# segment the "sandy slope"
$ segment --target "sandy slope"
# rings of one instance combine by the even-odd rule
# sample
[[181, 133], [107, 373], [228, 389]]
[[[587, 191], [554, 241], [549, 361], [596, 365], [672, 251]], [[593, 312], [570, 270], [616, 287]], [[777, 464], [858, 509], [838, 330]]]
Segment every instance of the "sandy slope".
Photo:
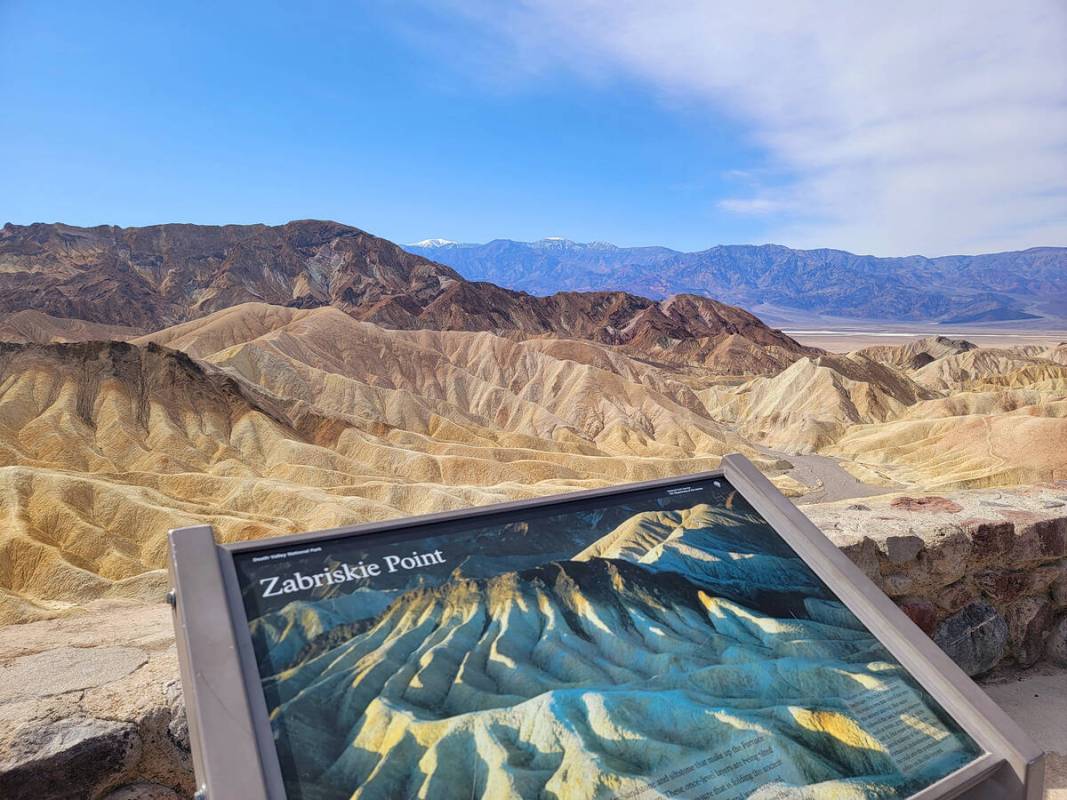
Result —
[[[273, 396], [303, 398], [321, 412], [376, 420], [396, 428], [425, 434], [445, 420], [478, 429], [485, 440], [532, 437], [568, 443], [593, 442], [602, 452], [683, 457], [695, 452], [723, 452], [724, 443], [740, 447], [739, 440], [713, 421], [693, 391], [667, 373], [604, 347], [573, 340], [541, 339], [515, 341], [488, 333], [389, 330], [354, 320], [332, 307], [303, 312], [281, 311], [269, 329], [256, 328], [271, 307], [245, 306], [225, 312], [231, 324], [224, 336], [213, 316], [206, 321], [208, 337], [182, 330], [171, 340], [169, 331], [141, 339], [189, 348], [191, 352], [268, 390]], [[437, 430], [436, 438], [449, 438], [448, 432]]]
[[711, 417], [690, 388], [664, 371], [602, 346], [563, 340], [514, 341], [487, 333], [390, 331], [353, 320], [335, 309], [295, 310], [249, 304], [152, 337], [190, 350], [206, 360], [198, 361], [150, 342], [14, 346], [0, 348], [0, 510], [7, 522], [0, 534], [0, 620], [13, 621], [51, 613], [100, 596], [154, 594], [160, 590], [166, 529], [210, 521], [227, 540], [303, 530], [713, 468], [724, 453], [741, 450], [773, 471], [775, 464]]
[[0, 321], [0, 341], [20, 343], [34, 343], [41, 344], [98, 340], [127, 340], [135, 337], [143, 332], [135, 328], [89, 322], [83, 320], [59, 318], [34, 310], [23, 310], [4, 316]]
[[842, 466], [864, 481], [930, 488], [994, 486], [1067, 478], [1067, 345], [1002, 349], [977, 348], [968, 343], [937, 338], [895, 347], [870, 347], [845, 356], [829, 355], [801, 359], [774, 376], [757, 377], [738, 386], [713, 386], [698, 392], [712, 414], [749, 439], [780, 451], [821, 454], [840, 458]]
[[[775, 375], [724, 376], [714, 358], [681, 363], [635, 355], [632, 348], [558, 337], [524, 338], [469, 331], [391, 330], [353, 319], [336, 308], [295, 309], [250, 302], [124, 343], [0, 344], [0, 568], [0, 622], [28, 619], [101, 596], [154, 596], [160, 590], [166, 529], [209, 521], [224, 539], [249, 538], [715, 468], [726, 452], [745, 452], [792, 494], [819, 492], [786, 476], [788, 453], [816, 453], [838, 458], [840, 466], [867, 483], [923, 487], [1003, 485], [1062, 477], [1067, 469], [1067, 347], [987, 350], [941, 341], [839, 356], [821, 355], [783, 363]], [[97, 328], [38, 321], [37, 330], [95, 337]], [[752, 344], [733, 337], [724, 346], [740, 349], [739, 365]]]

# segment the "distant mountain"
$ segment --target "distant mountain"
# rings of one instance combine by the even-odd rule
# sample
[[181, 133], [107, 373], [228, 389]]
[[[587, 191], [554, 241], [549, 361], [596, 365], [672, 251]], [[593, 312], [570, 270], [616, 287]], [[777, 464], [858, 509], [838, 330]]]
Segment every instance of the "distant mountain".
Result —
[[54, 317], [150, 331], [248, 302], [307, 308], [331, 305], [360, 320], [374, 322], [387, 328], [516, 332], [525, 336], [553, 335], [633, 347], [646, 354], [669, 349], [683, 341], [686, 361], [723, 359], [726, 347], [748, 358], [768, 347], [775, 367], [811, 352], [747, 312], [699, 295], [660, 302], [620, 291], [562, 292], [543, 297], [464, 279], [451, 269], [356, 228], [332, 222], [305, 220], [278, 226], [255, 225], [239, 226], [161, 225], [142, 228], [80, 228], [61, 224], [5, 225], [0, 232], [0, 314], [32, 310]]
[[370, 317], [391, 318], [400, 327], [419, 327], [410, 320], [461, 277], [456, 273], [355, 228], [330, 222], [300, 221], [282, 225], [212, 226], [169, 224], [138, 228], [107, 226], [82, 228], [60, 224], [6, 225], [0, 232], [0, 313], [31, 309], [57, 317], [152, 330], [250, 301], [306, 307], [334, 304]]
[[431, 248], [441, 247], [458, 244], [458, 243], [450, 240], [438, 238], [432, 238], [411, 244], [410, 247]]
[[1044, 247], [1022, 251], [971, 256], [881, 258], [828, 249], [796, 250], [777, 245], [733, 245], [686, 253], [663, 247], [624, 248], [601, 242], [582, 244], [563, 239], [547, 239], [530, 243], [499, 239], [483, 244], [460, 244], [436, 240], [408, 246], [408, 250], [452, 267], [470, 280], [485, 280], [540, 295], [561, 290], [594, 291], [611, 288], [656, 298], [682, 293], [704, 295], [752, 309], [776, 308], [848, 318], [894, 320], [923, 320], [954, 324], [1046, 318], [1067, 320], [1067, 248]]

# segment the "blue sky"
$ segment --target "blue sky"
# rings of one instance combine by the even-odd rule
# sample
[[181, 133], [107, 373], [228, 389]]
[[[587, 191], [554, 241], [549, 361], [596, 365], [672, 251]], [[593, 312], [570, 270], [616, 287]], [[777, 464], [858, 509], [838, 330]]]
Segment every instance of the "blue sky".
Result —
[[[913, 96], [883, 64], [820, 64], [836, 51], [835, 39], [814, 46], [824, 57], [812, 60], [797, 47], [811, 47], [810, 13], [768, 32], [759, 20], [708, 15], [708, 4], [679, 4], [675, 13], [650, 15], [648, 4], [562, 3], [534, 2], [505, 7], [495, 3], [46, 3], [0, 1], [1, 220], [136, 225], [161, 222], [272, 223], [308, 217], [337, 219], [401, 242], [437, 236], [464, 241], [552, 236], [697, 249], [720, 243], [775, 241], [802, 246], [833, 246], [888, 255], [1067, 243], [1065, 187], [1047, 173], [1065, 166], [1061, 83], [1044, 81], [1034, 91], [1032, 71], [1059, 66], [1052, 49], [1029, 69], [1000, 70], [1009, 79], [996, 98], [1006, 107], [1029, 103], [1027, 114], [1007, 118], [1003, 134], [964, 144], [962, 173], [959, 154], [922, 153], [918, 164], [893, 158], [931, 137], [885, 118], [914, 119]], [[950, 54], [912, 81], [944, 81], [1020, 59], [1020, 55], [989, 48]], [[1014, 182], [974, 167], [1022, 148], [1041, 156]], [[1043, 52], [1039, 29], [1058, 19], [1053, 5], [1037, 2], [1025, 20], [1028, 47]], [[998, 207], [992, 231], [987, 206], [958, 207], [968, 197], [1003, 196], [1009, 192], [1011, 214]], [[1037, 114], [1051, 134], [1039, 141], [1018, 140]], [[883, 91], [886, 107], [862, 111], [875, 90]], [[923, 53], [929, 42], [884, 42]], [[943, 184], [962, 184], [966, 196], [946, 196]], [[869, 72], [856, 88], [838, 77]], [[885, 153], [887, 130], [898, 150]], [[973, 106], [989, 106], [980, 91]]]

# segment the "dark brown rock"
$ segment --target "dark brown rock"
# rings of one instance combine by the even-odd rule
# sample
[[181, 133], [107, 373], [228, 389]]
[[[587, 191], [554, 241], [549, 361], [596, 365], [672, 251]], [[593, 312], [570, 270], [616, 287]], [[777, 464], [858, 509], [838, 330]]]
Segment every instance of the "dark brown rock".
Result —
[[975, 575], [974, 580], [977, 586], [988, 599], [997, 603], [1009, 602], [1017, 599], [1029, 589], [1031, 581], [1030, 576], [1024, 571], [986, 571]]
[[1058, 557], [1067, 556], [1067, 518], [1061, 517], [1041, 520], [1032, 525], [1037, 533], [1041, 546], [1041, 555], [1048, 557]]
[[1026, 573], [1028, 577], [1028, 584], [1025, 594], [1035, 596], [1046, 596], [1053, 602], [1054, 608], [1059, 605], [1055, 598], [1054, 585], [1067, 574], [1067, 567], [1052, 564], [1033, 568]]
[[978, 589], [971, 580], [965, 579], [941, 588], [933, 598], [942, 610], [949, 613], [955, 613], [978, 598]]
[[890, 504], [892, 508], [914, 512], [934, 512], [957, 513], [964, 509], [961, 505], [947, 498], [939, 496], [931, 496], [917, 497], [903, 496], [894, 499]]
[[1010, 552], [1015, 540], [1015, 526], [1010, 522], [1002, 522], [978, 519], [967, 519], [963, 523], [970, 531], [975, 553], [980, 558], [993, 558]]
[[1017, 564], [1027, 562], [1046, 561], [1061, 558], [1067, 554], [1067, 518], [1056, 517], [1036, 521], [1023, 527], [1016, 539], [1010, 555], [1011, 560]]
[[913, 597], [902, 600], [898, 604], [902, 611], [928, 636], [932, 636], [936, 628], [938, 616], [937, 610], [933, 603], [928, 600]]
[[1022, 599], [1010, 605], [1005, 612], [1009, 633], [1009, 651], [1017, 664], [1024, 667], [1032, 666], [1044, 653], [1046, 640], [1052, 627], [1053, 615], [1051, 604], [1045, 599], [1031, 597]]

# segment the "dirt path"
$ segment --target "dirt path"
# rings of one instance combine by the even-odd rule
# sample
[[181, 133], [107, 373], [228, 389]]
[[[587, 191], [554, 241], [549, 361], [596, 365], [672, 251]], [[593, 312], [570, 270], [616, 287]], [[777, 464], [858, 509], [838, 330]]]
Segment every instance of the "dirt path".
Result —
[[794, 468], [787, 473], [810, 490], [795, 501], [799, 504], [831, 502], [850, 498], [872, 496], [901, 490], [905, 487], [899, 485], [879, 486], [868, 484], [858, 480], [840, 466], [838, 460], [831, 457], [818, 455], [792, 455], [760, 446], [755, 446], [764, 454], [790, 462]]

